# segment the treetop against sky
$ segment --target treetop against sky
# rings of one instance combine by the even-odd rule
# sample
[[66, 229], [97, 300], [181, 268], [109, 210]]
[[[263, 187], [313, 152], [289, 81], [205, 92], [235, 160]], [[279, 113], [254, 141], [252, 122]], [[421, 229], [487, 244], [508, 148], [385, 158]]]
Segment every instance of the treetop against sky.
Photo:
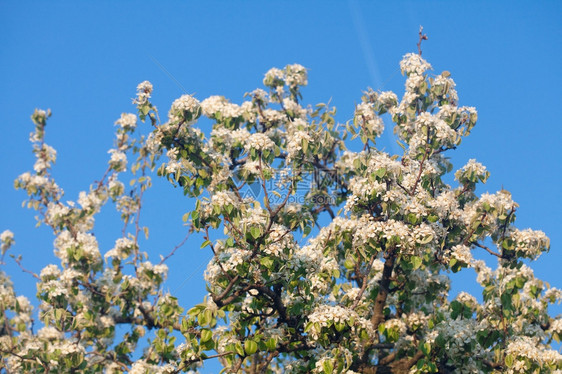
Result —
[[[187, 369], [207, 355], [220, 355], [220, 364], [233, 369], [259, 367], [283, 357], [300, 357], [271, 365], [328, 372], [343, 370], [368, 371], [374, 364], [399, 372], [412, 365], [422, 372], [472, 366], [482, 371], [547, 369], [560, 360], [545, 344], [559, 332], [558, 307], [545, 308], [560, 296], [552, 286], [560, 286], [557, 218], [560, 184], [557, 172], [556, 115], [557, 50], [550, 47], [560, 30], [555, 3], [506, 7], [497, 4], [482, 12], [477, 6], [441, 5], [372, 8], [368, 3], [350, 2], [344, 5], [329, 4], [298, 14], [278, 5], [247, 5], [200, 8], [196, 5], [151, 9], [152, 20], [167, 19], [174, 27], [148, 29], [143, 36], [150, 48], [130, 48], [146, 4], [134, 9], [116, 4], [111, 13], [98, 7], [58, 9], [1, 4], [12, 16], [3, 26], [3, 77], [7, 87], [0, 101], [6, 120], [2, 168], [7, 182], [1, 186], [5, 212], [0, 229], [11, 229], [2, 234], [5, 268], [20, 298], [8, 292], [4, 303], [17, 343], [5, 349], [34, 356], [34, 345], [48, 343], [47, 355], [18, 364], [86, 369], [165, 366]], [[18, 208], [24, 194], [11, 191], [12, 180], [20, 175], [16, 186], [30, 193], [45, 225], [33, 231], [33, 212]], [[23, 114], [40, 105], [54, 112], [35, 111], [35, 161], [26, 153], [29, 128]], [[46, 312], [33, 318], [50, 323], [28, 336], [30, 305]], [[423, 61], [412, 39], [422, 22], [431, 38], [423, 42]], [[38, 275], [40, 304], [34, 298], [36, 281], [7, 256], [22, 253], [21, 265]], [[189, 48], [169, 49], [160, 41], [182, 39]], [[253, 19], [252, 28], [231, 17], [234, 8], [240, 17]], [[139, 85], [134, 108], [130, 106], [131, 88]], [[103, 11], [107, 27], [92, 27]], [[280, 15], [265, 23], [260, 10]], [[187, 23], [178, 21], [182, 14], [199, 15]], [[140, 358], [148, 337], [152, 348]], [[200, 370], [214, 371], [217, 359]], [[107, 204], [113, 199], [119, 213], [115, 214]], [[284, 21], [290, 15], [294, 28], [288, 29]], [[270, 33], [255, 33], [256, 24]], [[551, 252], [529, 262], [551, 246]]]

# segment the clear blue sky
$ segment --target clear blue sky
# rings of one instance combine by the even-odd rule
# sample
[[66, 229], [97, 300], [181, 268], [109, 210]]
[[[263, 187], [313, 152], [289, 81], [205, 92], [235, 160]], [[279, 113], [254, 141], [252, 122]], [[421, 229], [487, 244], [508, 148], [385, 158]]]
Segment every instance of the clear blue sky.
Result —
[[[30, 2], [1, 0], [0, 9], [0, 112], [2, 116], [0, 144], [0, 231], [11, 229], [17, 237], [13, 253], [23, 253], [25, 265], [35, 271], [56, 260], [52, 254], [52, 234], [45, 228], [34, 229], [34, 212], [20, 208], [25, 193], [13, 190], [13, 180], [21, 173], [32, 169], [33, 161], [28, 136], [33, 127], [29, 118], [34, 108], [52, 108], [53, 115], [47, 126], [47, 141], [59, 151], [54, 173], [66, 193], [66, 199], [72, 200], [104, 171], [113, 138], [114, 122], [122, 112], [134, 112], [131, 102], [137, 83], [148, 79], [155, 85], [154, 102], [164, 114], [173, 100], [187, 91], [202, 99], [216, 93], [241, 103], [243, 94], [261, 85], [263, 74], [270, 68], [297, 62], [309, 68], [309, 86], [303, 91], [306, 104], [329, 101], [338, 108], [338, 120], [345, 123], [366, 87], [392, 89], [401, 96], [404, 81], [397, 68], [401, 57], [408, 52], [415, 52], [419, 25], [423, 25], [430, 39], [423, 44], [423, 55], [437, 71], [449, 70], [457, 84], [461, 105], [476, 106], [480, 119], [473, 133], [451, 156], [457, 169], [472, 157], [486, 165], [492, 176], [481, 192], [509, 189], [519, 204], [517, 226], [544, 230], [551, 239], [551, 250], [534, 265], [538, 277], [562, 288], [562, 229], [560, 217], [562, 210], [562, 126], [560, 114], [562, 107], [562, 1], [521, 2], [517, 1], [398, 1], [394, 2], [278, 1], [185, 2], [103, 1]], [[151, 237], [143, 249], [154, 255], [167, 253], [184, 235], [180, 218], [193, 204], [161, 180], [149, 194], [143, 222], [151, 228]], [[183, 304], [197, 303], [205, 291], [201, 276], [208, 253], [199, 249], [201, 239], [194, 237], [170, 262], [169, 290], [178, 292]], [[94, 230], [104, 251], [110, 249], [122, 226], [110, 214], [103, 214]], [[35, 292], [34, 279], [9, 265], [17, 289], [32, 297]], [[461, 278], [455, 289], [472, 288], [472, 278]], [[381, 143], [390, 152], [396, 151], [388, 134]]]

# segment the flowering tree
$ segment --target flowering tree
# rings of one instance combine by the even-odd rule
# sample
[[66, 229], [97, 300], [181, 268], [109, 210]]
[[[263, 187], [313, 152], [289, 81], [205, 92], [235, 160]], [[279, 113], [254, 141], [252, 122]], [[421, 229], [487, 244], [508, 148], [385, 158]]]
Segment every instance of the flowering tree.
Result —
[[[117, 121], [116, 141], [104, 176], [78, 197], [77, 203], [62, 201], [63, 192], [50, 173], [57, 152], [45, 143], [45, 129], [50, 112], [36, 110], [32, 117], [36, 129], [31, 138], [36, 159], [33, 172], [20, 175], [14, 186], [27, 192], [27, 205], [39, 212], [39, 221], [53, 229], [55, 253], [61, 263], [46, 266], [37, 276], [40, 327], [34, 329], [32, 306], [26, 297], [16, 295], [6, 274], [0, 272], [0, 366], [7, 372], [171, 373], [196, 370], [208, 359], [218, 359], [227, 372], [398, 373], [541, 373], [562, 372], [562, 356], [550, 346], [561, 338], [562, 320], [548, 315], [548, 305], [561, 301], [561, 292], [536, 278], [528, 264], [550, 247], [544, 232], [514, 228], [516, 205], [508, 191], [477, 195], [474, 190], [490, 176], [485, 167], [473, 159], [454, 173], [456, 187], [442, 181], [453, 167], [445, 155], [470, 133], [478, 118], [474, 108], [459, 106], [455, 85], [448, 72], [435, 75], [420, 53], [406, 55], [399, 65], [406, 78], [405, 93], [400, 101], [395, 93], [367, 91], [348, 124], [336, 124], [335, 110], [326, 105], [302, 106], [300, 88], [307, 84], [307, 71], [298, 64], [268, 71], [263, 79], [267, 90], [255, 89], [241, 106], [215, 95], [201, 102], [187, 94], [172, 103], [166, 123], [161, 123], [156, 107], [151, 104], [152, 84], [140, 83], [135, 101], [140, 121], [152, 124], [152, 132], [142, 137], [136, 114], [123, 114]], [[143, 194], [150, 186], [153, 169], [198, 202], [184, 218], [213, 255], [205, 273], [209, 294], [200, 304], [187, 308], [161, 289], [167, 273], [166, 256], [153, 263], [139, 247], [139, 236], [149, 233], [138, 222]], [[95, 215], [112, 200], [124, 223], [123, 234], [109, 251], [101, 252], [93, 232]], [[483, 289], [481, 301], [464, 291], [451, 298], [449, 273], [473, 268]], [[377, 149], [375, 143], [385, 128], [380, 115], [389, 114], [403, 154], [390, 155]], [[201, 115], [215, 122], [209, 136], [193, 126]], [[1, 233], [3, 255], [15, 241], [12, 232]], [[495, 270], [472, 254], [479, 251], [498, 261]], [[131, 192], [121, 183], [128, 168], [134, 175]], [[357, 151], [346, 150], [346, 145], [361, 143]]]

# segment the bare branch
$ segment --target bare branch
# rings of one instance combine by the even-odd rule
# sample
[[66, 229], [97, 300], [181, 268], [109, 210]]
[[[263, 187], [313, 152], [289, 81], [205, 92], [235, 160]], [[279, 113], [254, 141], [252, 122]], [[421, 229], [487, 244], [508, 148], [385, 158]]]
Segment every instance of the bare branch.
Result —
[[193, 233], [194, 229], [193, 225], [191, 224], [188, 232], [184, 238], [179, 244], [175, 246], [169, 254], [162, 258], [159, 264], [161, 265], [162, 264], [169, 258], [174, 255], [176, 251], [184, 245], [191, 234]]
[[418, 50], [418, 52], [421, 57], [422, 54], [421, 45], [423, 40], [428, 40], [428, 38], [426, 34], [423, 34], [423, 26], [420, 26], [419, 33], [419, 40], [417, 44]]
[[19, 257], [12, 256], [14, 260], [23, 272], [27, 273], [31, 275], [35, 278], [39, 280], [42, 279], [37, 274], [30, 270], [29, 270], [23, 266], [21, 262], [22, 258], [21, 254]]

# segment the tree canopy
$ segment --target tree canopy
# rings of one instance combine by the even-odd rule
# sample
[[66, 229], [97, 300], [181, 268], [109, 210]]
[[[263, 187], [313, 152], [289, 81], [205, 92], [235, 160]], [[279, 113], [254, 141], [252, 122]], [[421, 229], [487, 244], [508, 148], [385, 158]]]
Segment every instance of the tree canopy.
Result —
[[[219, 360], [226, 372], [351, 373], [549, 373], [562, 371], [562, 356], [550, 345], [561, 340], [562, 318], [549, 316], [548, 305], [561, 302], [561, 291], [536, 278], [529, 264], [550, 247], [544, 232], [514, 227], [517, 205], [507, 190], [477, 195], [476, 187], [490, 176], [485, 166], [473, 160], [455, 171], [447, 155], [460, 145], [478, 121], [475, 107], [460, 106], [455, 84], [449, 72], [435, 73], [419, 53], [407, 53], [399, 64], [405, 79], [405, 91], [400, 99], [394, 92], [366, 91], [347, 124], [336, 123], [334, 108], [327, 104], [304, 105], [300, 89], [307, 84], [307, 70], [299, 64], [268, 70], [263, 81], [265, 88], [251, 91], [240, 106], [219, 95], [200, 100], [185, 94], [172, 103], [165, 122], [151, 101], [153, 87], [147, 80], [137, 86], [136, 114], [124, 113], [116, 122], [116, 139], [103, 177], [79, 194], [77, 201], [63, 201], [63, 192], [51, 174], [57, 152], [44, 141], [50, 111], [36, 110], [31, 117], [36, 127], [31, 139], [36, 160], [32, 172], [23, 173], [14, 184], [28, 194], [27, 206], [38, 211], [38, 222], [51, 228], [55, 236], [54, 250], [61, 263], [46, 266], [37, 276], [38, 314], [34, 314], [28, 297], [16, 295], [7, 274], [0, 272], [0, 364], [6, 372], [60, 372], [157, 373], [194, 372], [209, 359]], [[178, 188], [170, 190], [196, 200], [196, 207], [183, 218], [192, 231], [203, 234], [202, 246], [213, 254], [205, 272], [208, 294], [199, 305], [179, 305], [178, 298], [162, 289], [171, 252], [151, 261], [138, 242], [147, 233], [140, 216], [144, 194], [156, 173]], [[101, 251], [94, 233], [95, 217], [107, 203], [113, 203], [123, 222], [122, 235], [110, 250]], [[449, 296], [451, 274], [471, 268], [475, 271], [483, 294]], [[390, 117], [402, 154], [391, 155], [377, 148], [376, 141], [384, 129], [383, 115]], [[3, 256], [16, 241], [8, 229], [1, 234]], [[209, 135], [195, 126], [201, 115], [214, 121]], [[488, 255], [490, 260], [477, 259], [476, 252]], [[130, 188], [122, 182], [132, 172]]]

